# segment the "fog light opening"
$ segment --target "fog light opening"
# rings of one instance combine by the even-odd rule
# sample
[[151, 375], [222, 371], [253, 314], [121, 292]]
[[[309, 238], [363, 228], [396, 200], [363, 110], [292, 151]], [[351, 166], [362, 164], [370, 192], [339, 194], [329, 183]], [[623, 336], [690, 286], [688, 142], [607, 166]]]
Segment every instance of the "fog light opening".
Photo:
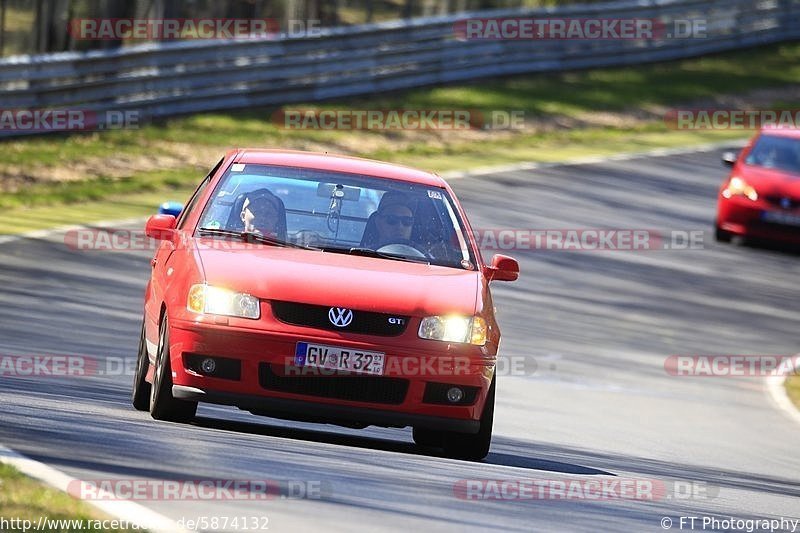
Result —
[[208, 374], [213, 374], [216, 370], [216, 363], [214, 359], [210, 358], [205, 358], [201, 363], [201, 369], [203, 373]]
[[447, 398], [449, 402], [453, 403], [457, 403], [461, 401], [464, 395], [464, 393], [462, 389], [458, 387], [453, 387], [447, 390]]

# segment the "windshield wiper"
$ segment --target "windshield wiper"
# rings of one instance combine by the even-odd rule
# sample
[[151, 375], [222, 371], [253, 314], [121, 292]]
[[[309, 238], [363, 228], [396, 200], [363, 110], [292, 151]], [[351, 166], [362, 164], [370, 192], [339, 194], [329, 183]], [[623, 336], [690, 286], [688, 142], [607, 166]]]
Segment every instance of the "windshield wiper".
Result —
[[401, 255], [382, 252], [379, 252], [370, 248], [358, 247], [347, 248], [331, 247], [325, 247], [322, 251], [369, 257], [379, 258], [426, 264], [431, 264], [426, 258], [418, 258]]
[[228, 230], [216, 228], [199, 228], [198, 231], [202, 235], [214, 235], [236, 237], [241, 239], [245, 242], [256, 242], [269, 245], [284, 247], [288, 247], [312, 250], [319, 250], [319, 248], [310, 247], [285, 241], [274, 237], [264, 235], [260, 233], [241, 231]]

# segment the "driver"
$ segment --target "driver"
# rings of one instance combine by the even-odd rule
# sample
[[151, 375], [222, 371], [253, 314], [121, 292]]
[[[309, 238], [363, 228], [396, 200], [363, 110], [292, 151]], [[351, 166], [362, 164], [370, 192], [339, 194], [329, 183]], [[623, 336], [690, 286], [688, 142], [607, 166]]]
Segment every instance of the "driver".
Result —
[[244, 232], [255, 232], [272, 237], [279, 237], [280, 229], [280, 220], [282, 212], [279, 199], [271, 194], [258, 194], [260, 195], [248, 196], [244, 201], [240, 215], [241, 220], [244, 224]]
[[381, 200], [375, 219], [377, 234], [377, 247], [392, 244], [409, 243], [414, 222], [414, 213], [410, 201], [404, 193], [391, 191], [384, 194]]

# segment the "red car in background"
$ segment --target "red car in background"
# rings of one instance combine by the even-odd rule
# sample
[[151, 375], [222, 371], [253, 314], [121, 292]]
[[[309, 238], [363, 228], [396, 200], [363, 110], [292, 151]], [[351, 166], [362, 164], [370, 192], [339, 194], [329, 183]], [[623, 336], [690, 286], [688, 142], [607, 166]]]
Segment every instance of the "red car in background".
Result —
[[516, 260], [499, 254], [484, 264], [465, 215], [448, 184], [436, 175], [400, 166], [354, 158], [300, 152], [241, 150], [229, 152], [202, 182], [178, 217], [164, 213], [148, 219], [146, 234], [160, 240], [145, 293], [144, 315], [132, 401], [134, 406], [160, 420], [187, 421], [194, 417], [199, 402], [233, 405], [258, 415], [348, 426], [412, 427], [418, 445], [440, 447], [451, 457], [478, 460], [487, 455], [491, 439], [496, 385], [495, 368], [500, 336], [489, 286], [492, 280], [516, 280], [519, 269]]
[[723, 155], [723, 162], [732, 166], [732, 171], [720, 189], [715, 233], [717, 241], [728, 242], [735, 236], [795, 243], [800, 243], [800, 130], [784, 128], [763, 128], [738, 155], [730, 152]]

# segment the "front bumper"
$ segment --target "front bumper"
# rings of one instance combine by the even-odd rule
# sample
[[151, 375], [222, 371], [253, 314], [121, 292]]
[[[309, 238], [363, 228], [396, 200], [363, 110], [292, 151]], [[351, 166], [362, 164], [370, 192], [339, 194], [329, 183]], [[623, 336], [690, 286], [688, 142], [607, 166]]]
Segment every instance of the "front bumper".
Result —
[[[718, 207], [717, 228], [738, 236], [756, 239], [761, 239], [800, 244], [800, 226], [773, 222], [764, 218], [764, 213], [769, 212], [781, 214], [781, 210], [762, 201], [753, 202], [744, 198], [736, 197], [728, 199], [720, 197]], [[800, 214], [795, 211], [786, 211], [787, 215], [795, 216]]]
[[479, 421], [429, 416], [368, 408], [316, 403], [310, 406], [308, 401], [220, 392], [208, 392], [197, 388], [175, 385], [172, 389], [173, 396], [177, 399], [235, 406], [259, 414], [288, 419], [322, 423], [331, 423], [341, 425], [355, 424], [374, 425], [390, 427], [401, 427], [412, 426], [435, 430], [442, 430], [466, 433], [478, 433], [480, 425]]
[[[484, 348], [397, 337], [377, 339], [366, 335], [351, 335], [290, 326], [274, 331], [258, 329], [259, 324], [243, 322], [229, 325], [172, 319], [170, 323], [170, 352], [173, 375], [173, 394], [180, 399], [236, 406], [256, 414], [280, 418], [347, 425], [377, 425], [395, 427], [411, 426], [471, 433], [478, 432], [480, 418], [494, 371], [496, 358]], [[280, 371], [292, 367], [297, 342], [307, 342], [348, 347], [356, 349], [386, 352], [386, 370], [382, 378], [407, 381], [407, 388], [399, 399], [390, 403], [378, 401], [356, 401], [340, 397], [322, 397], [317, 390], [315, 394], [290, 392], [267, 388], [264, 378], [265, 365]], [[233, 359], [242, 363], [239, 379], [224, 379], [200, 374], [187, 364], [187, 359], [198, 355]], [[450, 405], [430, 401], [431, 384], [443, 384], [478, 390], [469, 405]], [[349, 374], [349, 380], [360, 379], [359, 375]], [[337, 380], [336, 375], [320, 379]], [[459, 362], [454, 365], [446, 364], [453, 359]]]

